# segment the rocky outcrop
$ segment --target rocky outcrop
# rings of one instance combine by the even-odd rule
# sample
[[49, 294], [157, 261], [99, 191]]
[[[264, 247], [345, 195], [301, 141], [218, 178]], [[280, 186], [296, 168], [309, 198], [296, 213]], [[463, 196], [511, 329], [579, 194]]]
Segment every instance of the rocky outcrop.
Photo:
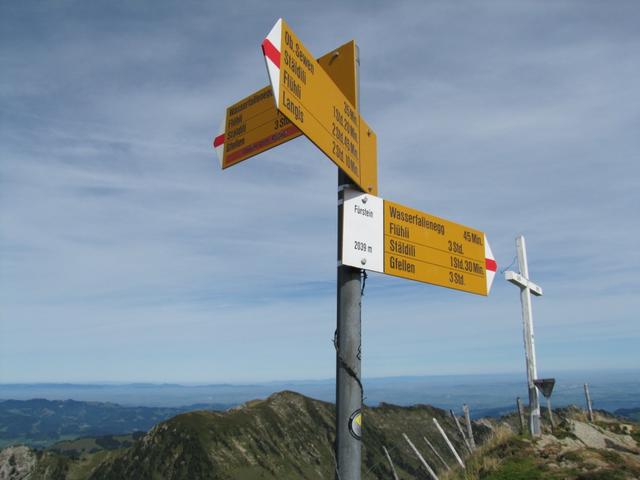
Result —
[[34, 451], [28, 447], [24, 446], [7, 447], [6, 449], [0, 451], [0, 480], [28, 480], [31, 473], [36, 467], [37, 457]]

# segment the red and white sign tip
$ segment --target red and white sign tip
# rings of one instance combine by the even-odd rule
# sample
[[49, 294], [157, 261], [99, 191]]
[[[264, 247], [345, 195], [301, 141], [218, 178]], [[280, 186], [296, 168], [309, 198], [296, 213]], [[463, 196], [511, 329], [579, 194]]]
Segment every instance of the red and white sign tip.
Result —
[[213, 142], [213, 146], [216, 151], [221, 168], [223, 165], [224, 152], [225, 134], [225, 120], [223, 117], [220, 127], [218, 131], [218, 135], [214, 138]]
[[487, 295], [489, 295], [494, 278], [497, 271], [498, 266], [488, 242], [486, 234], [484, 238], [485, 252], [486, 281], [487, 283]]
[[280, 70], [281, 44], [282, 38], [282, 17], [276, 23], [262, 43], [262, 48], [269, 77], [273, 92], [274, 99], [277, 107], [279, 100]]

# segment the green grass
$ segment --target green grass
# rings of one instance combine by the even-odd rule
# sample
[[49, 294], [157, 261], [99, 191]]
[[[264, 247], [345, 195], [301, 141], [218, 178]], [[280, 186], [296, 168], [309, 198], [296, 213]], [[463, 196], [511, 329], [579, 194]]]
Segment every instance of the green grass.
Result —
[[543, 478], [541, 470], [531, 458], [513, 458], [506, 461], [494, 472], [483, 478], [483, 480], [542, 480]]
[[581, 452], [575, 451], [567, 451], [559, 457], [560, 460], [573, 462], [577, 463], [583, 461], [583, 456]]
[[620, 454], [611, 450], [600, 450], [599, 453], [602, 458], [607, 462], [611, 464], [618, 465], [624, 464], [624, 460]]
[[625, 480], [627, 477], [621, 471], [617, 470], [609, 469], [592, 472], [579, 473], [575, 480]]

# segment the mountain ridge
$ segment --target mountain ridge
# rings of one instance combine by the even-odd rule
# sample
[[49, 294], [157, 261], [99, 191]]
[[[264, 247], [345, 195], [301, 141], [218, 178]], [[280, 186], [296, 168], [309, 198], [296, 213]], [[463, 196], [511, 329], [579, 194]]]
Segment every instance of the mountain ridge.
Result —
[[[252, 401], [225, 411], [200, 411], [184, 413], [158, 424], [127, 448], [99, 452], [62, 455], [50, 449], [34, 453], [34, 471], [56, 471], [58, 478], [104, 480], [129, 478], [206, 479], [320, 479], [334, 476], [335, 463], [333, 445], [335, 432], [333, 404], [312, 399], [294, 392], [279, 392], [265, 399]], [[402, 432], [419, 441], [422, 435], [428, 435], [443, 452], [446, 447], [431, 419], [436, 418], [449, 433], [457, 449], [464, 449], [463, 440], [455, 433], [453, 419], [443, 410], [424, 405], [405, 407], [386, 404], [378, 407], [364, 407], [367, 438], [363, 445], [363, 464], [371, 473], [364, 478], [377, 478], [391, 474], [381, 446], [385, 444], [390, 451], [408, 449], [402, 438]], [[420, 469], [419, 461], [408, 452], [397, 460], [396, 469], [408, 478], [415, 478]], [[478, 423], [474, 426], [479, 439], [489, 431]]]
[[[311, 480], [333, 478], [335, 473], [334, 442], [334, 405], [307, 397], [295, 392], [285, 391], [223, 411], [198, 411], [183, 413], [157, 424], [146, 433], [130, 437], [100, 439], [91, 444], [89, 440], [59, 444], [55, 449], [35, 450], [24, 447], [11, 447], [0, 451], [0, 478], [14, 480], [38, 479], [47, 480], [119, 480], [123, 479], [212, 480]], [[576, 407], [554, 409], [555, 426], [552, 430], [544, 411], [542, 437], [534, 440], [518, 434], [519, 420], [514, 412], [500, 419], [483, 419], [473, 422], [473, 431], [478, 450], [471, 453], [452, 416], [443, 410], [429, 405], [402, 406], [384, 403], [363, 409], [362, 479], [367, 480], [392, 478], [392, 472], [383, 451], [386, 447], [400, 479], [430, 479], [429, 475], [403, 437], [407, 435], [442, 480], [630, 480], [640, 477], [640, 425], [601, 411], [595, 411], [595, 422], [589, 422], [584, 411]], [[466, 465], [466, 471], [460, 469], [434, 424], [436, 418]], [[425, 439], [429, 440], [447, 464], [447, 468], [429, 449]]]

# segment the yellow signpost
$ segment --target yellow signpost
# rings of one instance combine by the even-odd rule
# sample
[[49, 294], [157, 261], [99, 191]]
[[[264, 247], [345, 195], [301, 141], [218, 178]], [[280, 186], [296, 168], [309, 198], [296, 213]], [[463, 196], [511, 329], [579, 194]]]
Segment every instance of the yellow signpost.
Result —
[[336, 475], [346, 480], [359, 479], [361, 467], [361, 440], [363, 387], [360, 379], [361, 365], [361, 269], [365, 269], [481, 295], [488, 295], [498, 267], [484, 232], [377, 197], [377, 136], [359, 114], [358, 79], [355, 42], [350, 42], [316, 61], [283, 19], [279, 19], [261, 44], [271, 84], [227, 108], [223, 129], [214, 141], [223, 169], [303, 134], [308, 138], [339, 167], [338, 216], [339, 261], [337, 275], [337, 326], [334, 339], [336, 351]]
[[377, 194], [377, 174], [376, 135], [360, 116], [356, 107], [338, 87], [284, 21], [280, 18], [263, 42], [263, 50], [277, 109], [295, 125], [364, 191], [373, 194]]
[[450, 288], [476, 294], [487, 295], [490, 284], [487, 280], [487, 273], [492, 276], [495, 272], [496, 267], [483, 232], [460, 224], [385, 200], [384, 207], [384, 273], [400, 277]]
[[[218, 153], [222, 169], [224, 169], [295, 138], [303, 133], [276, 109], [271, 86], [268, 86], [246, 97], [227, 108], [224, 122], [219, 133], [215, 138], [213, 144]], [[356, 99], [355, 84], [355, 42], [351, 41], [320, 57], [317, 61], [344, 94], [350, 99]]]

